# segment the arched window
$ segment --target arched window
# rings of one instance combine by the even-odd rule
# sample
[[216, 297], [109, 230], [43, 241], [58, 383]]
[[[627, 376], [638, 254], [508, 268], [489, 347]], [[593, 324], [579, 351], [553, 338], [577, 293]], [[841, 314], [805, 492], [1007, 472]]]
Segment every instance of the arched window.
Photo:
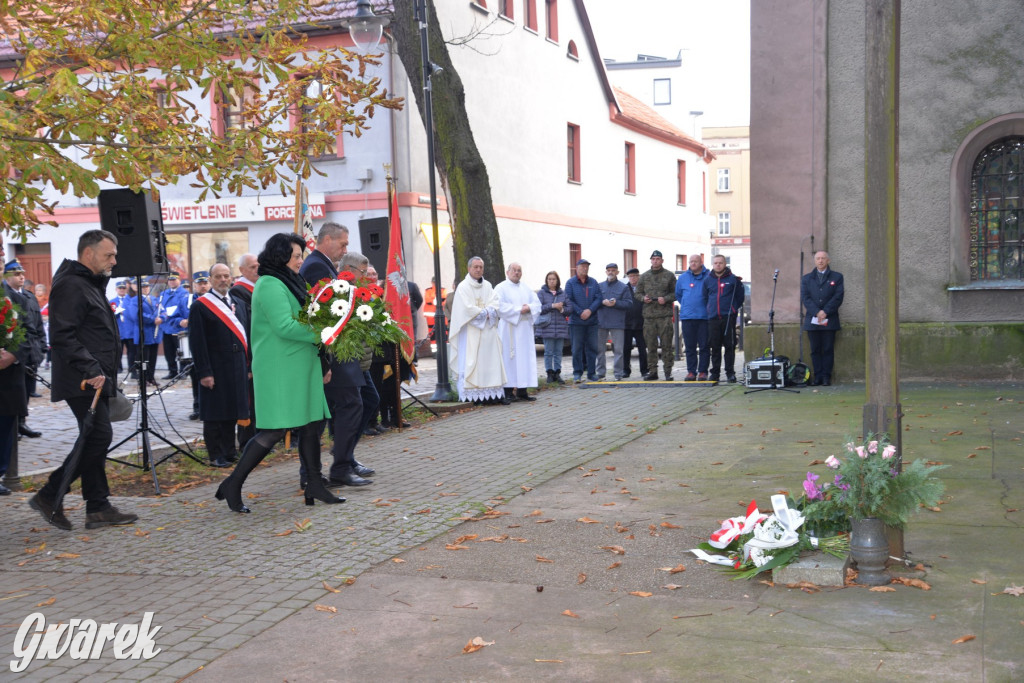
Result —
[[969, 264], [971, 281], [1008, 280], [1024, 280], [1024, 232], [1021, 225], [1024, 210], [1024, 136], [1013, 136], [1000, 139], [983, 149], [976, 159], [971, 172], [969, 225], [970, 229]]

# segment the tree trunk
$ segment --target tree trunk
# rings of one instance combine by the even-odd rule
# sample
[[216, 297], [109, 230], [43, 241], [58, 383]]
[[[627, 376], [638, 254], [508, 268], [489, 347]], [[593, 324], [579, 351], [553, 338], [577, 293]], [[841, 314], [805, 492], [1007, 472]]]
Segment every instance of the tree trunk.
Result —
[[[466, 275], [466, 263], [470, 257], [479, 256], [486, 262], [486, 279], [495, 284], [504, 279], [505, 268], [486, 166], [476, 146], [465, 107], [465, 94], [462, 82], [452, 63], [437, 20], [433, 0], [424, 0], [427, 7], [430, 61], [443, 69], [432, 77], [432, 91], [435, 162], [443, 187], [447, 190], [452, 227], [456, 282]], [[391, 26], [399, 57], [409, 78], [421, 118], [425, 122], [420, 30], [415, 15], [416, 0], [394, 0], [395, 18]]]

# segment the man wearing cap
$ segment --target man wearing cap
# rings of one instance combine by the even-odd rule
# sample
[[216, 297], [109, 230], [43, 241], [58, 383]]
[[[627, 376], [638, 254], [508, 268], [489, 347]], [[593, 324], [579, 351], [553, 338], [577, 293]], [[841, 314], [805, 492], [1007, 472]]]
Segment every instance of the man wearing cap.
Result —
[[616, 263], [609, 263], [606, 267], [606, 280], [599, 285], [601, 292], [601, 306], [598, 310], [598, 355], [596, 373], [599, 380], [603, 380], [606, 375], [606, 342], [610, 336], [613, 346], [613, 374], [616, 381], [624, 377], [623, 355], [626, 321], [626, 315], [632, 307], [632, 293], [628, 285], [618, 279], [618, 268]]
[[156, 323], [162, 334], [164, 350], [164, 355], [168, 368], [168, 374], [162, 379], [172, 379], [178, 376], [178, 365], [177, 360], [179, 345], [179, 335], [187, 333], [188, 305], [188, 295], [181, 286], [180, 275], [173, 271], [167, 275], [167, 287], [161, 294], [159, 300], [159, 311]]
[[[193, 292], [188, 295], [186, 302], [188, 309], [191, 310], [191, 306], [201, 297], [211, 290], [209, 271], [197, 271], [192, 275], [193, 285]], [[194, 362], [189, 372], [192, 387], [193, 401], [192, 413], [189, 414], [189, 419], [194, 421], [199, 419], [199, 378], [196, 373]], [[187, 327], [187, 318], [185, 321]]]
[[631, 356], [634, 345], [637, 347], [638, 353], [639, 371], [641, 376], [645, 376], [648, 372], [646, 346], [643, 336], [643, 319], [642, 312], [644, 304], [642, 300], [636, 296], [635, 290], [639, 280], [640, 272], [635, 266], [627, 271], [627, 283], [631, 296], [631, 307], [626, 313], [626, 328], [624, 332], [624, 371], [623, 378], [631, 377]]
[[535, 397], [529, 395], [528, 388], [538, 386], [534, 326], [541, 312], [541, 304], [536, 292], [522, 282], [522, 266], [514, 262], [509, 264], [506, 270], [507, 279], [493, 288], [499, 300], [498, 313], [498, 332], [502, 345], [502, 357], [506, 375], [505, 394], [510, 400], [535, 401]]
[[569, 327], [573, 364], [573, 374], [575, 382], [581, 382], [585, 370], [588, 381], [597, 381], [598, 331], [597, 311], [602, 307], [602, 296], [599, 284], [594, 278], [588, 276], [590, 262], [582, 258], [576, 262], [576, 275], [567, 281], [565, 287], [566, 300], [572, 303], [572, 311], [569, 318]]
[[686, 381], [707, 381], [710, 356], [708, 344], [708, 331], [707, 312], [704, 299], [703, 282], [710, 272], [703, 264], [703, 257], [699, 254], [693, 254], [689, 256], [688, 269], [679, 276], [675, 292], [680, 307], [679, 311], [687, 368]]
[[[11, 301], [19, 306], [22, 312], [21, 322], [26, 332], [26, 338], [15, 354], [25, 371], [24, 387], [27, 397], [39, 397], [36, 388], [35, 371], [45, 356], [46, 340], [43, 323], [38, 301], [33, 293], [24, 289], [25, 279], [25, 271], [19, 262], [15, 259], [6, 264], [4, 271], [4, 292]], [[42, 433], [26, 425], [24, 416], [19, 421], [18, 433], [23, 436], [34, 438], [40, 437]]]
[[674, 274], [663, 266], [663, 255], [658, 249], [651, 254], [651, 268], [640, 276], [636, 289], [636, 295], [643, 301], [644, 337], [646, 343], [649, 371], [644, 380], [658, 380], [658, 371], [659, 346], [666, 381], [671, 381], [674, 360], [673, 339], [673, 303], [675, 299], [675, 291], [676, 279]]
[[132, 330], [126, 319], [125, 315], [127, 304], [130, 298], [128, 294], [128, 279], [117, 282], [115, 297], [109, 300], [117, 322], [121, 344], [121, 351], [118, 355], [117, 371], [120, 373], [123, 369], [121, 358], [127, 350], [129, 371], [133, 371], [134, 355], [134, 347], [131, 341], [132, 337]]
[[[145, 372], [139, 376], [140, 384], [147, 384], [156, 385], [155, 370], [161, 333], [156, 323], [159, 310], [159, 299], [151, 295], [151, 286], [157, 280], [157, 276], [151, 275], [141, 282], [142, 290], [141, 294], [142, 308], [141, 312], [142, 328], [141, 349], [142, 357], [136, 359], [145, 364]], [[130, 322], [133, 332], [133, 340], [138, 351], [140, 342], [139, 329], [139, 296], [131, 297], [126, 310], [126, 316]]]

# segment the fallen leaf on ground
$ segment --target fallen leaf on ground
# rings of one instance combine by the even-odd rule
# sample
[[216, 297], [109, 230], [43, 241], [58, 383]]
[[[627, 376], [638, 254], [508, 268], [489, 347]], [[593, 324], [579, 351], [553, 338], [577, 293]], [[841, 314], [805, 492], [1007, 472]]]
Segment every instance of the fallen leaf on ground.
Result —
[[577, 614], [568, 609], [565, 609], [561, 614], [565, 616], [568, 616], [574, 618], [581, 618]]
[[902, 577], [898, 577], [893, 580], [895, 582], [912, 587], [918, 588], [926, 591], [931, 590], [931, 586], [923, 580], [914, 578]]
[[971, 579], [971, 582], [975, 584], [983, 585], [987, 584], [987, 580], [975, 579]]
[[654, 593], [643, 591], [633, 591], [628, 594], [635, 596], [644, 598], [651, 597]]
[[826, 462], [820, 459], [814, 459], [807, 465], [810, 466], [825, 464], [823, 463]]
[[534, 488], [523, 485], [519, 487], [525, 492], [529, 492], [533, 490], [533, 489]]
[[79, 558], [80, 554], [66, 552], [56, 555], [56, 559], [72, 559]]
[[977, 637], [973, 635], [965, 635], [952, 641], [952, 644], [960, 644], [974, 640]]
[[274, 535], [277, 536], [285, 536], [290, 535], [293, 531], [292, 529], [288, 529]]
[[46, 543], [44, 542], [36, 547], [26, 548], [25, 551], [28, 554], [35, 554], [46, 548]]
[[466, 541], [470, 540], [474, 540], [478, 538], [478, 534], [469, 534], [458, 537], [454, 542], [454, 544], [457, 545], [461, 544]]
[[549, 559], [542, 556], [537, 555], [535, 558], [537, 562], [548, 563], [554, 563], [553, 561]]
[[685, 571], [685, 567], [683, 564], [679, 564], [674, 567], [663, 567], [659, 568], [660, 571], [664, 571], [673, 574]]
[[869, 591], [876, 592], [895, 592], [896, 589], [890, 586], [886, 586], [876, 586], [868, 589]]
[[608, 471], [615, 471], [617, 467], [613, 466], [605, 466], [605, 468], [604, 469]]
[[960, 430], [953, 430], [955, 431], [948, 432], [947, 435], [948, 436], [962, 435], [964, 431]]
[[509, 538], [507, 534], [502, 534], [504, 535], [488, 537], [478, 539], [477, 542], [503, 542]]
[[599, 521], [590, 518], [586, 516], [579, 518], [575, 521], [587, 524], [600, 523]]
[[678, 589], [682, 587], [681, 585], [673, 584], [668, 584], [663, 586], [662, 587], [662, 588], [670, 590], [674, 590]]
[[614, 563], [610, 565], [605, 569], [608, 570], [614, 569], [616, 568], [620, 566], [621, 566], [621, 562], [614, 562]]
[[535, 516], [539, 516], [543, 514], [542, 510], [537, 509], [523, 516], [528, 517]]
[[320, 611], [332, 613], [337, 613], [337, 608], [333, 606], [324, 605], [320, 604], [315, 604], [315, 611]]
[[403, 559], [401, 558], [393, 558], [392, 561], [394, 563], [403, 563], [407, 562]]
[[674, 529], [678, 529], [682, 528], [681, 526], [673, 524], [669, 522], [663, 522], [659, 525], [663, 528]]
[[494, 644], [495, 641], [485, 641], [480, 637], [478, 636], [471, 639], [463, 649], [463, 653], [466, 654], [475, 652], [487, 646]]
[[601, 546], [601, 549], [609, 550], [615, 554], [620, 555], [624, 555], [626, 552], [622, 546], [614, 545], [608, 546]]
[[555, 521], [555, 520], [551, 518], [546, 518], [548, 519], [542, 519], [535, 522], [537, 524], [550, 523]]
[[1024, 586], [1019, 586], [1013, 585], [1005, 588], [1002, 592], [1004, 594], [1008, 594], [1017, 597], [1024, 595]]
[[809, 592], [817, 592], [821, 590], [819, 586], [811, 582], [805, 581], [801, 581], [795, 583], [787, 584], [787, 588], [794, 588], [802, 590]]
[[587, 579], [587, 575], [584, 573], [579, 573], [578, 575], [577, 584], [579, 585], [584, 583]]
[[36, 604], [36, 607], [40, 607], [47, 606], [51, 605], [55, 603], [56, 599], [55, 597], [51, 597], [51, 598], [45, 601]]
[[326, 581], [322, 581], [323, 588], [331, 592], [336, 593], [340, 593], [340, 590], [329, 585]]
[[468, 546], [456, 544], [446, 544], [445, 547], [446, 550], [465, 550], [470, 549]]

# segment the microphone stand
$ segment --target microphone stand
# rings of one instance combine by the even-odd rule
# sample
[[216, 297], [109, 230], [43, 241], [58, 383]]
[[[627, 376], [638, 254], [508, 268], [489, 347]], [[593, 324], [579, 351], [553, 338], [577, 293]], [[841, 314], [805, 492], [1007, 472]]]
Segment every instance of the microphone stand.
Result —
[[770, 354], [771, 362], [770, 370], [771, 382], [771, 386], [745, 390], [744, 394], [755, 393], [765, 391], [784, 391], [792, 393], [801, 393], [796, 389], [786, 388], [778, 384], [778, 376], [777, 367], [774, 340], [774, 303], [776, 295], [778, 276], [779, 271], [776, 268], [773, 278], [773, 291], [769, 315]]

